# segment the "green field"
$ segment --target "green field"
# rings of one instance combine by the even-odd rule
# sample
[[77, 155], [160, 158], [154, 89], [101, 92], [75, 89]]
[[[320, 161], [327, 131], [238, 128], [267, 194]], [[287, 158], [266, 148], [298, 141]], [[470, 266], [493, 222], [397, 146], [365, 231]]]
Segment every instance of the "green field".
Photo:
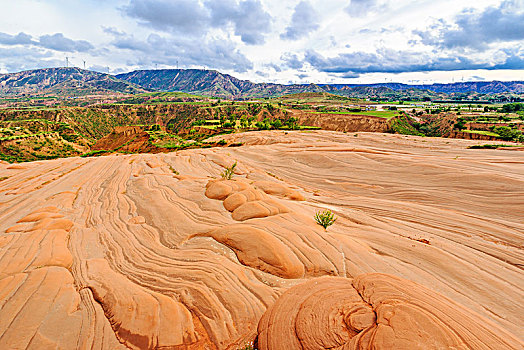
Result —
[[400, 114], [399, 111], [370, 111], [354, 112], [350, 112], [344, 111], [346, 112], [315, 112], [313, 113], [320, 114], [331, 114], [352, 115], [356, 115], [371, 116], [383, 118], [388, 119], [390, 119]]
[[499, 137], [501, 136], [493, 132], [480, 130], [462, 130], [463, 132], [479, 134], [483, 135]]

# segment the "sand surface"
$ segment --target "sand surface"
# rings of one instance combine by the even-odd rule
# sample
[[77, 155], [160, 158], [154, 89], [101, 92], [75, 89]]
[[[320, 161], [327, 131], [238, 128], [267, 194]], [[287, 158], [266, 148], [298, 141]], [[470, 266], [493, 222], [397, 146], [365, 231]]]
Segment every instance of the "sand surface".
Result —
[[[516, 151], [467, 149], [474, 141], [363, 133], [312, 132], [258, 132], [226, 136], [243, 147], [187, 150], [168, 154], [115, 155], [96, 158], [74, 158], [12, 165], [0, 163], [0, 277], [0, 349], [154, 349], [238, 349], [258, 337], [260, 349], [426, 349], [524, 349], [524, 153]], [[312, 220], [316, 210], [331, 209], [339, 219], [326, 231]], [[237, 160], [238, 164], [233, 180], [221, 180], [220, 173]]]

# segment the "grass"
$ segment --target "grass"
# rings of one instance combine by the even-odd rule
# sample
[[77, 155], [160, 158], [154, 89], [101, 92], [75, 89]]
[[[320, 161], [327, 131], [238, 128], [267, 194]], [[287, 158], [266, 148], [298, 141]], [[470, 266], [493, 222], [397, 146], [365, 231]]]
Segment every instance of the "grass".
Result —
[[325, 229], [330, 226], [334, 224], [334, 223], [337, 219], [334, 215], [332, 211], [328, 209], [329, 210], [321, 211], [317, 212], [314, 217], [315, 221]]
[[477, 145], [469, 146], [468, 149], [496, 149], [500, 147], [523, 147], [519, 145], [515, 145], [497, 144], [485, 144], [483, 145]]
[[501, 136], [493, 132], [480, 130], [462, 130], [463, 132], [470, 133], [485, 135], [490, 136], [499, 137]]
[[229, 167], [225, 167], [227, 168], [221, 174], [222, 178], [226, 180], [231, 180], [232, 177], [234, 173], [234, 171], [237, 165], [237, 164], [236, 160], [235, 163]]
[[80, 156], [83, 157], [89, 157], [101, 155], [103, 154], [113, 152], [109, 150], [92, 150], [94, 151], [90, 151]]
[[10, 177], [7, 177], [3, 176], [5, 177], [0, 177], [0, 181], [2, 181], [7, 179]]
[[315, 112], [313, 113], [320, 114], [332, 114], [353, 115], [357, 115], [370, 116], [383, 118], [388, 119], [390, 119], [401, 114], [397, 111], [368, 111], [356, 112], [342, 111], [340, 112]]

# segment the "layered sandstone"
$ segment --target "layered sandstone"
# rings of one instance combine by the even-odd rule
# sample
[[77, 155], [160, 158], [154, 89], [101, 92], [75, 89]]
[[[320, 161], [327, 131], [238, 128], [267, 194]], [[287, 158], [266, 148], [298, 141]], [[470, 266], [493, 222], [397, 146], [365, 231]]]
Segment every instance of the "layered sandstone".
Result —
[[[115, 155], [90, 159], [74, 158], [12, 165], [0, 163], [0, 275], [0, 349], [121, 349], [237, 349], [258, 338], [260, 349], [285, 349], [372, 348], [522, 348], [523, 308], [524, 161], [521, 152], [466, 149], [473, 141], [376, 134], [351, 134], [318, 131], [312, 132], [258, 132], [226, 136], [229, 142], [244, 142], [242, 147], [187, 150], [169, 154]], [[326, 230], [312, 220], [316, 210], [333, 209], [339, 220]], [[222, 180], [219, 173], [235, 162], [239, 163], [232, 180]]]

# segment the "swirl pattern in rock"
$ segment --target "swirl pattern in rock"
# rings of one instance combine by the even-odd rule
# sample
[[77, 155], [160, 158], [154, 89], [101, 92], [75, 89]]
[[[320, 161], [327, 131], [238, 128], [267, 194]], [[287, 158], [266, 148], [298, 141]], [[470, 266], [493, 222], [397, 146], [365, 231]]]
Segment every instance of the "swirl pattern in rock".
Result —
[[[385, 320], [393, 309], [393, 330], [410, 333], [401, 327], [404, 320], [424, 320], [468, 337], [463, 341], [473, 348], [481, 348], [503, 333], [507, 347], [522, 348], [523, 310], [524, 163], [520, 152], [466, 149], [473, 141], [424, 138], [362, 133], [358, 135], [319, 131], [305, 133], [272, 131], [221, 136], [245, 144], [241, 147], [186, 150], [169, 154], [114, 155], [96, 158], [72, 158], [12, 165], [0, 164], [0, 275], [0, 349], [157, 349], [236, 349], [255, 339], [261, 317], [286, 291], [320, 277], [333, 282], [333, 292], [319, 299], [304, 299], [304, 309], [296, 315], [299, 324], [332, 324], [327, 332], [313, 332], [304, 327], [296, 333], [314, 347], [352, 343], [367, 344], [371, 323], [375, 345], [398, 341]], [[383, 279], [365, 280], [367, 273], [384, 273], [413, 281], [417, 295]], [[339, 219], [326, 231], [313, 221], [314, 213], [329, 207]], [[220, 173], [236, 161], [238, 165], [233, 180], [220, 180]], [[406, 323], [410, 327], [431, 334], [424, 326]], [[304, 310], [320, 307], [319, 318]], [[451, 321], [459, 320], [470, 334]], [[421, 347], [433, 347], [429, 340]]]
[[483, 317], [445, 297], [413, 282], [386, 274], [371, 273], [358, 276], [352, 281], [348, 279], [336, 277], [320, 277], [296, 286], [285, 292], [263, 316], [258, 327], [258, 345], [260, 350], [279, 349], [303, 349], [307, 350], [326, 349], [495, 349], [517, 349], [523, 345], [519, 340]]

